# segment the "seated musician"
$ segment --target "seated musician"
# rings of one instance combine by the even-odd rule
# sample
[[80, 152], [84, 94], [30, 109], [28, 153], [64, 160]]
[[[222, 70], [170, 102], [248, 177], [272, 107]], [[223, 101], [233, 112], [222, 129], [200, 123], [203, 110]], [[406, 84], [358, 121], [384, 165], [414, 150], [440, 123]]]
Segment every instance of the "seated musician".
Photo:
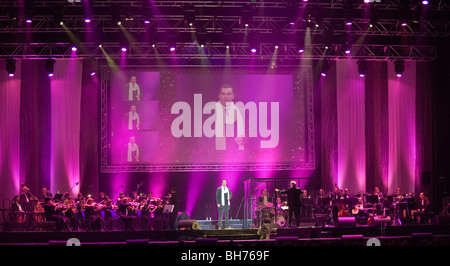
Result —
[[166, 219], [163, 212], [164, 208], [163, 200], [159, 199], [158, 198], [157, 203], [155, 209], [153, 210], [154, 212], [154, 223], [153, 228], [156, 230], [162, 230], [166, 229], [165, 223]]
[[267, 190], [263, 189], [261, 192], [261, 194], [258, 198], [258, 208], [271, 207], [271, 202], [268, 201], [268, 195]]
[[414, 212], [415, 219], [418, 223], [423, 224], [427, 224], [429, 220], [430, 218], [431, 220], [431, 205], [430, 200], [426, 196], [424, 192], [421, 192], [419, 196], [420, 197], [418, 202], [417, 203], [417, 208], [416, 212]]
[[135, 212], [135, 210], [129, 197], [124, 197], [118, 204], [117, 214], [119, 218], [124, 224], [124, 230], [133, 230], [132, 225], [132, 221], [136, 219]]
[[346, 199], [353, 198], [353, 197], [352, 193], [351, 195], [348, 188], [345, 188], [343, 194], [342, 193], [341, 198]]
[[363, 202], [363, 198], [362, 197], [358, 197], [358, 203], [351, 208], [351, 216], [355, 217], [355, 219], [357, 223], [362, 225], [366, 225], [369, 217], [370, 217], [370, 213], [368, 213], [366, 207]]
[[22, 192], [20, 196], [20, 202], [24, 211], [28, 212], [32, 212], [34, 208], [33, 207], [31, 200], [35, 199], [34, 198], [34, 197], [27, 186], [26, 185], [22, 183], [21, 185], [22, 189]]
[[341, 197], [341, 191], [339, 187], [338, 187], [336, 183], [333, 191], [333, 192], [330, 196], [330, 198], [333, 200], [342, 198]]
[[24, 211], [20, 202], [20, 196], [16, 195], [13, 199], [11, 204], [11, 208], [13, 212], [11, 213], [11, 217], [13, 222], [21, 223], [25, 221], [25, 216]]
[[103, 204], [99, 204], [99, 208], [98, 206], [99, 211], [104, 212], [104, 218], [107, 219], [112, 219], [113, 217], [112, 211], [117, 209], [117, 206], [113, 205], [112, 199], [108, 198], [109, 199], [104, 200]]
[[92, 197], [88, 197], [84, 205], [84, 211], [85, 219], [87, 230], [100, 230], [101, 228], [101, 222], [100, 218], [99, 211], [97, 204]]
[[45, 187], [43, 187], [42, 190], [42, 194], [40, 196], [39, 200], [40, 202], [44, 202], [45, 198], [49, 197], [52, 198], [53, 198], [53, 196], [51, 192]]
[[17, 194], [13, 199], [11, 205], [11, 209], [15, 212], [24, 212], [24, 211], [20, 202], [20, 198]]
[[65, 192], [63, 197], [62, 208], [62, 213], [65, 217], [69, 219], [72, 226], [77, 224], [77, 219], [76, 215], [77, 211], [76, 206], [74, 199], [70, 196], [68, 192]]
[[119, 195], [119, 197], [117, 199], [117, 203], [118, 205], [122, 202], [125, 197], [125, 193], [124, 192], [120, 192]]
[[44, 207], [45, 217], [47, 221], [54, 221], [56, 224], [56, 229], [57, 231], [61, 231], [64, 227], [65, 225], [67, 230], [70, 230], [70, 223], [69, 219], [68, 219], [62, 215], [60, 210], [60, 206], [54, 203], [52, 198], [46, 198], [44, 201]]
[[99, 195], [99, 197], [97, 201], [98, 201], [98, 204], [102, 204], [108, 199], [110, 198], [107, 196], [105, 192], [100, 192]]

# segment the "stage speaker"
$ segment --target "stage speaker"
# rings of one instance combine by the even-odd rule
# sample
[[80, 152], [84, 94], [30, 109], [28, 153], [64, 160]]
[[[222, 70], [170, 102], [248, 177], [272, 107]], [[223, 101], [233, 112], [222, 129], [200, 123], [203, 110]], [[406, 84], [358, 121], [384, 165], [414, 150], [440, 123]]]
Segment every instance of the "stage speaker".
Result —
[[265, 223], [259, 228], [258, 233], [259, 234], [261, 239], [270, 239], [270, 235], [271, 233], [275, 233], [279, 227], [281, 226], [276, 223]]
[[178, 223], [177, 228], [180, 230], [201, 230], [201, 228], [197, 221], [195, 220], [179, 220]]
[[388, 217], [379, 217], [375, 216], [374, 219], [374, 225], [377, 226], [388, 226], [392, 224], [392, 222], [391, 217], [387, 216]]
[[356, 222], [355, 217], [338, 217], [338, 226], [341, 227], [352, 227], [356, 226]]

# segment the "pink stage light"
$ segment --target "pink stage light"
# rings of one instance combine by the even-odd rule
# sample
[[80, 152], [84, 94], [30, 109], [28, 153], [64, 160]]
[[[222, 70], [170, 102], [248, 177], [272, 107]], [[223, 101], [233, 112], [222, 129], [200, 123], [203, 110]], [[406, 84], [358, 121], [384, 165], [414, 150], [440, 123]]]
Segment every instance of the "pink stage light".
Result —
[[122, 52], [126, 52], [127, 50], [127, 48], [126, 47], [122, 47], [121, 50]]
[[256, 53], [257, 50], [254, 48], [252, 48], [251, 51], [252, 53]]
[[86, 23], [90, 23], [91, 21], [91, 19], [90, 18], [86, 18], [85, 21]]
[[9, 73], [8, 76], [10, 77], [14, 77], [14, 73]]
[[423, 5], [428, 5], [429, 3], [429, 1], [425, 0], [423, 1], [422, 2]]
[[171, 47], [170, 50], [172, 52], [174, 52], [176, 48], [175, 47]]
[[27, 23], [29, 24], [33, 22], [32, 21], [31, 19], [27, 19], [26, 22]]
[[299, 53], [303, 53], [304, 51], [304, 49], [299, 49], [298, 51]]
[[77, 52], [77, 47], [74, 46], [70, 49], [75, 52], [76, 50]]
[[55, 75], [53, 73], [49, 73], [48, 75], [49, 77], [53, 77]]

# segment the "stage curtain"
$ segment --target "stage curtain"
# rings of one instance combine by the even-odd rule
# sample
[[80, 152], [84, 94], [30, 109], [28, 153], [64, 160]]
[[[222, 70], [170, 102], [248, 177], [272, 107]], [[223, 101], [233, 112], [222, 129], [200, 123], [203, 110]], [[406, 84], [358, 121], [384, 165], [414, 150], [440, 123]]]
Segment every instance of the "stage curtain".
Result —
[[[0, 192], [2, 204], [7, 204], [8, 201], [4, 201], [5, 199], [10, 200], [19, 193], [20, 173], [20, 96], [21, 60], [17, 60], [16, 65], [15, 77], [9, 77], [6, 72], [1, 71], [0, 80], [0, 185]], [[6, 60], [0, 60], [0, 69], [3, 70], [6, 68]], [[6, 206], [0, 205], [3, 208], [8, 208], [11, 206]]]
[[404, 193], [414, 192], [416, 176], [416, 73], [416, 62], [405, 61], [405, 70], [401, 78], [396, 76], [395, 70], [393, 61], [388, 63], [388, 84], [389, 88], [388, 92], [389, 122], [389, 156], [388, 179], [388, 194], [394, 193], [396, 188], [401, 188]]
[[387, 193], [388, 178], [388, 147], [389, 141], [388, 118], [388, 78], [387, 80], [388, 71], [387, 62], [381, 61], [369, 61], [367, 64], [367, 74], [365, 78], [366, 91], [365, 100], [366, 104], [365, 108], [366, 112], [366, 192], [372, 193], [375, 187], [379, 187], [383, 193]]
[[77, 195], [80, 186], [75, 184], [80, 181], [80, 117], [81, 99], [82, 61], [74, 59], [57, 59], [55, 63], [55, 69], [54, 76], [51, 80], [51, 158], [50, 162], [51, 174], [51, 188], [54, 193], [58, 191], [62, 193], [69, 191], [71, 189], [71, 195]]
[[419, 75], [416, 75], [417, 88], [416, 95], [416, 140], [417, 146], [416, 181], [415, 191], [424, 191], [427, 195], [431, 195], [431, 177], [433, 165], [433, 155], [432, 148], [433, 144], [432, 139], [432, 89], [431, 85], [432, 73], [432, 62], [418, 62], [416, 65], [416, 71]]
[[98, 123], [99, 119], [98, 112], [98, 80], [97, 75], [91, 76], [92, 68], [92, 62], [88, 60], [83, 60], [83, 67], [82, 83], [81, 96], [80, 123], [80, 190], [84, 193], [95, 195], [98, 190], [98, 163], [99, 159], [98, 128]]
[[45, 69], [46, 60], [27, 60], [23, 59], [21, 69], [20, 119], [20, 182], [25, 184], [34, 195], [38, 196], [43, 186], [50, 188], [50, 151], [51, 147], [50, 134], [51, 127], [50, 114], [50, 79]]
[[357, 66], [357, 60], [338, 60], [336, 63], [337, 104], [338, 152], [338, 186], [342, 189], [346, 188], [355, 193], [360, 190], [365, 190], [366, 184], [365, 127], [365, 83], [364, 79], [360, 78]]
[[337, 177], [338, 170], [337, 163], [338, 154], [337, 145], [337, 105], [336, 98], [337, 94], [336, 89], [336, 65], [333, 60], [330, 64], [330, 68], [326, 77], [319, 76], [318, 86], [320, 86], [321, 92], [321, 114], [320, 118], [321, 122], [321, 155], [320, 159], [321, 171], [321, 187], [326, 191], [332, 191], [334, 183], [338, 184]]

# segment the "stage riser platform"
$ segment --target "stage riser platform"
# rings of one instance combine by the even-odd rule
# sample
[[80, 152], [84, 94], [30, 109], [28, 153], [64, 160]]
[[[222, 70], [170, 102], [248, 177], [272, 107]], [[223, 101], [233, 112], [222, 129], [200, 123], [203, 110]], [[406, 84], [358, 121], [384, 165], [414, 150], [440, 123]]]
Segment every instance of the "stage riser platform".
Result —
[[[209, 243], [215, 243], [218, 241], [251, 241], [255, 242], [262, 241], [257, 227], [247, 229], [207, 230], [178, 230], [156, 231], [103, 231], [81, 232], [47, 232], [43, 231], [25, 232], [0, 232], [0, 244], [44, 244], [64, 242], [71, 238], [78, 238], [82, 243], [101, 244], [127, 243], [131, 240], [136, 240], [147, 243], [172, 244], [185, 241], [205, 241]], [[359, 238], [382, 237], [402, 238], [417, 235], [429, 237], [434, 236], [450, 236], [450, 226], [446, 225], [413, 225], [409, 226], [388, 226], [383, 228], [379, 227], [320, 227], [312, 226], [288, 229], [283, 229], [279, 228], [272, 231], [269, 239], [273, 241], [279, 239], [312, 240], [335, 239], [333, 240], [355, 236]]]

